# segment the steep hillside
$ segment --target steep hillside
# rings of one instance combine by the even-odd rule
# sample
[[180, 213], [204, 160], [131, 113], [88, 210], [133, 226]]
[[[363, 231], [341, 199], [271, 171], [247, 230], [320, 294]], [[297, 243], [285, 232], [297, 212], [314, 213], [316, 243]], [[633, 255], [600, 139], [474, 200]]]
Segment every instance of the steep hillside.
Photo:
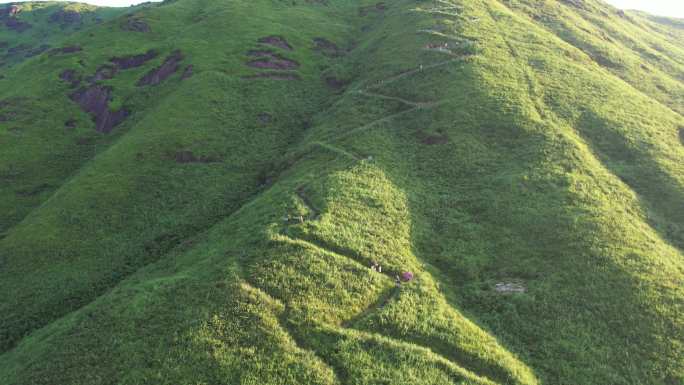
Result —
[[72, 33], [86, 29], [92, 26], [120, 16], [125, 13], [134, 11], [145, 6], [127, 8], [104, 8], [78, 3], [40, 2], [27, 2], [21, 3], [0, 5], [0, 54], [0, 75], [3, 68], [36, 56], [48, 51], [51, 55], [72, 53], [78, 50], [78, 46], [56, 46], [65, 38]]
[[[684, 384], [684, 49], [681, 21], [619, 11], [595, 0], [415, 0], [377, 1], [178, 0], [128, 9], [93, 9], [78, 27], [55, 27], [49, 12], [90, 7], [74, 4], [28, 5], [19, 13], [3, 11], [8, 46], [50, 44], [50, 49], [0, 66], [0, 309], [0, 384], [616, 384]], [[34, 24], [22, 33], [8, 25]]]

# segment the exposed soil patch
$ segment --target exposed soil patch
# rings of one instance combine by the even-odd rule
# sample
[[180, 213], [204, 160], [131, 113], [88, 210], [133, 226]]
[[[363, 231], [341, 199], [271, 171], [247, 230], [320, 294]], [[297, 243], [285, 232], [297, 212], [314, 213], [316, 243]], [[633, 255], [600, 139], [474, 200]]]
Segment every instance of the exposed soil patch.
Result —
[[71, 11], [60, 10], [50, 15], [48, 21], [51, 23], [59, 23], [63, 25], [68, 25], [77, 24], [81, 22], [82, 18], [81, 14], [79, 12]]
[[181, 76], [181, 80], [183, 80], [192, 77], [194, 74], [194, 66], [192, 65], [188, 65], [184, 70]]
[[265, 78], [263, 79], [286, 80], [300, 80], [300, 76], [295, 73], [286, 73], [268, 72], [266, 73], [261, 73], [254, 75], [244, 76], [243, 79], [260, 79]]
[[264, 44], [275, 46], [286, 50], [293, 50], [292, 46], [288, 43], [284, 37], [275, 35], [270, 35], [272, 36], [268, 36], [258, 39], [258, 42]]
[[184, 58], [180, 50], [176, 50], [170, 55], [169, 55], [161, 66], [150, 71], [142, 78], [138, 81], [137, 86], [154, 85], [159, 84], [177, 71], [181, 62]]
[[92, 85], [87, 88], [81, 88], [68, 96], [80, 106], [82, 110], [91, 114], [96, 125], [97, 132], [107, 133], [111, 131], [114, 127], [120, 123], [130, 114], [128, 110], [122, 108], [118, 111], [113, 112], [109, 110], [109, 103], [111, 99], [111, 87], [96, 85]]
[[118, 71], [118, 67], [108, 64], [99, 67], [94, 75], [87, 78], [87, 81], [91, 83], [107, 79], [111, 79], [115, 76]]
[[146, 53], [142, 54], [110, 58], [109, 61], [115, 65], [120, 69], [128, 69], [138, 67], [144, 65], [148, 61], [153, 59], [157, 57], [158, 53], [154, 50], [148, 50]]
[[82, 47], [81, 47], [77, 45], [72, 45], [74, 46], [67, 46], [50, 50], [49, 54], [50, 56], [62, 54], [68, 54], [82, 51]]
[[81, 77], [76, 70], [70, 69], [66, 69], [59, 74], [59, 78], [64, 81], [70, 83], [70, 87], [73, 88], [77, 87], [80, 83], [81, 81]]
[[684, 127], [681, 127], [679, 130], [679, 137], [680, 141], [684, 146]]
[[183, 150], [185, 151], [179, 151], [174, 154], [174, 160], [178, 163], [184, 164], [187, 163], [213, 163], [219, 161], [214, 158], [207, 156], [202, 156], [198, 157], [194, 155], [192, 151]]
[[53, 187], [48, 184], [40, 184], [40, 185], [27, 189], [19, 190], [15, 192], [17, 196], [22, 197], [29, 197], [37, 195]]
[[371, 13], [380, 13], [384, 12], [387, 8], [386, 4], [384, 2], [380, 2], [373, 5], [367, 6], [359, 8], [359, 16], [366, 16]]
[[121, 29], [129, 31], [144, 33], [149, 33], [151, 30], [150, 26], [143, 19], [137, 18], [132, 15], [128, 15], [124, 22], [121, 25]]
[[339, 79], [335, 77], [331, 76], [328, 76], [324, 78], [325, 81], [327, 86], [332, 89], [337, 91], [342, 90], [348, 85], [348, 81]]
[[33, 27], [30, 23], [19, 20], [15, 18], [9, 18], [5, 20], [5, 25], [8, 29], [21, 33]]
[[313, 39], [314, 46], [314, 50], [319, 52], [326, 56], [331, 57], [338, 57], [343, 55], [343, 51], [339, 49], [337, 45], [329, 40], [322, 38], [318, 37]]
[[250, 61], [247, 64], [249, 67], [263, 69], [270, 69], [289, 70], [298, 68], [300, 66], [298, 62], [283, 57], [279, 55], [274, 55], [269, 57], [261, 58]]

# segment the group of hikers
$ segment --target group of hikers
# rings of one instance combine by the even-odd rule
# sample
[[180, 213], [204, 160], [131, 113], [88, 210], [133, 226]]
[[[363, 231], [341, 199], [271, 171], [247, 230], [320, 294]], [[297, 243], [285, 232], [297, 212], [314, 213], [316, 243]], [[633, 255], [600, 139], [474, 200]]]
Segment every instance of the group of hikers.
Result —
[[[414, 275], [412, 272], [406, 271], [401, 273], [401, 277], [399, 274], [395, 274], [395, 283], [397, 287], [401, 286], [402, 282], [408, 282], [414, 279]], [[374, 261], [372, 261], [370, 269], [376, 272], [381, 273], [382, 273], [382, 267], [378, 262]]]

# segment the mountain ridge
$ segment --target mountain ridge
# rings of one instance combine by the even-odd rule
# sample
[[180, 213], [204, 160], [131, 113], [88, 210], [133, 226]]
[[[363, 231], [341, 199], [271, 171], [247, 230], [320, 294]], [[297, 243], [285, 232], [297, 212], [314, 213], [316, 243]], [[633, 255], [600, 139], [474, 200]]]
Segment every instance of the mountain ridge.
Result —
[[[634, 34], [650, 22], [635, 12], [622, 14], [600, 2], [473, 1], [313, 2], [177, 1], [132, 10], [67, 37], [64, 45], [80, 43], [82, 50], [62, 56], [45, 53], [2, 69], [1, 114], [10, 118], [1, 122], [3, 217], [20, 207], [24, 212], [0, 223], [0, 293], [11, 300], [0, 303], [0, 382], [13, 383], [427, 383], [496, 383], [675, 384], [684, 377], [682, 361], [684, 208], [682, 81], [684, 49], [657, 33]], [[97, 132], [98, 113], [131, 112], [108, 132]], [[157, 55], [131, 68], [118, 64], [151, 50]], [[83, 105], [68, 96], [80, 89], [94, 92]], [[393, 275], [413, 271], [415, 278], [396, 287]], [[73, 69], [78, 86], [59, 78], [66, 69]], [[150, 73], [158, 74], [159, 84], [138, 85]], [[522, 287], [522, 294], [501, 293], [497, 287]], [[590, 18], [609, 26], [580, 29]], [[383, 274], [367, 268], [373, 261], [383, 265]]]

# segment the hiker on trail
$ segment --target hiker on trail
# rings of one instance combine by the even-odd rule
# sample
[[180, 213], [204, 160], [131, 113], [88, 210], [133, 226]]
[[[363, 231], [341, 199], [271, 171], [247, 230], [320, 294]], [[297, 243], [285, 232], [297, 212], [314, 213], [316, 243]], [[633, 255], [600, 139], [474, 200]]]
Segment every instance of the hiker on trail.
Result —
[[421, 72], [423, 70], [423, 66], [424, 65], [420, 64], [419, 69]]
[[374, 271], [381, 273], [382, 272], [382, 268], [379, 263], [375, 262], [377, 261], [372, 261], [371, 269]]
[[401, 278], [404, 282], [408, 282], [414, 279], [414, 275], [412, 272], [406, 271], [407, 272], [403, 272]]
[[397, 287], [400, 287], [401, 286], [401, 282], [400, 278], [398, 274], [396, 274], [395, 277], [395, 283]]

